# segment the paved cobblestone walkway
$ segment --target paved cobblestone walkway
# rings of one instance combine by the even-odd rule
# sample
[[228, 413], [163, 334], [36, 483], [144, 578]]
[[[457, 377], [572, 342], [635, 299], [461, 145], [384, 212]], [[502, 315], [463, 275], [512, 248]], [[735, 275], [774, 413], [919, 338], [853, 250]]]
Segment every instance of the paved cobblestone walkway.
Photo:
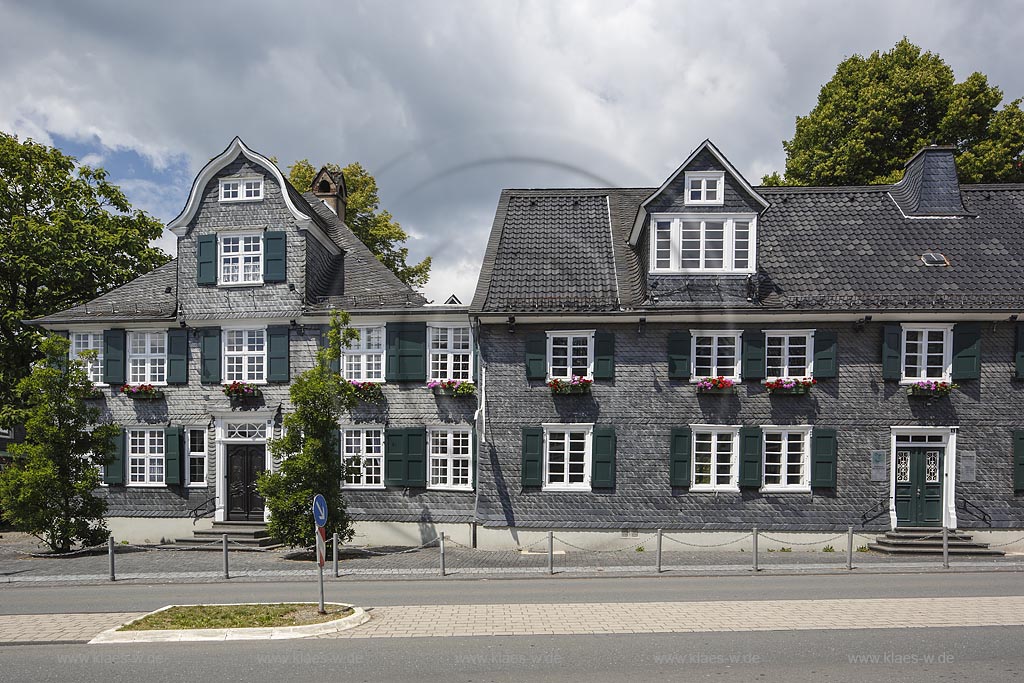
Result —
[[94, 637], [100, 632], [116, 626], [142, 614], [118, 612], [113, 613], [43, 614], [21, 615], [0, 615], [0, 643], [9, 644], [36, 642], [84, 642]]

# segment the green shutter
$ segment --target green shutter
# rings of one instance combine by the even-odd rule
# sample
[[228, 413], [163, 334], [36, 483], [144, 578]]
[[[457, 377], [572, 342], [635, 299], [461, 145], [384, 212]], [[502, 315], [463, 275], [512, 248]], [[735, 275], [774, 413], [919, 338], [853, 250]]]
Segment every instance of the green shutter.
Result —
[[126, 382], [126, 334], [124, 329], [105, 330], [103, 334], [104, 340], [103, 381], [111, 385], [120, 385]]
[[197, 245], [197, 284], [202, 285], [217, 285], [217, 238], [216, 234], [210, 234], [208, 235], [199, 235], [196, 241]]
[[883, 329], [882, 352], [882, 379], [887, 380], [899, 380], [901, 376], [901, 351], [902, 333], [901, 326], [897, 324], [886, 324]]
[[122, 429], [113, 438], [111, 443], [112, 449], [111, 459], [104, 467], [104, 475], [103, 482], [109, 485], [120, 485], [124, 484], [125, 469], [125, 433]]
[[188, 330], [179, 328], [168, 329], [167, 338], [167, 384], [187, 384], [188, 380]]
[[670, 485], [674, 487], [689, 487], [691, 482], [691, 446], [692, 430], [688, 427], [677, 427], [672, 429], [670, 445]]
[[426, 382], [426, 324], [422, 322], [411, 323], [387, 323], [386, 328], [387, 347], [386, 362], [386, 381], [411, 381]]
[[522, 487], [537, 487], [542, 486], [543, 482], [544, 429], [539, 427], [523, 427], [522, 432], [522, 448], [521, 483]]
[[290, 378], [289, 330], [288, 326], [269, 326], [267, 330], [268, 365], [267, 382], [288, 382]]
[[414, 487], [426, 487], [426, 433], [424, 428], [388, 429], [385, 435], [385, 484], [391, 486]]
[[593, 379], [598, 380], [610, 380], [614, 378], [614, 366], [615, 338], [613, 333], [600, 331], [595, 333], [595, 345]]
[[743, 487], [760, 487], [762, 483], [762, 435], [759, 427], [741, 427], [739, 431], [740, 468], [738, 484]]
[[165, 483], [169, 485], [180, 485], [182, 482], [182, 459], [181, 455], [182, 447], [182, 429], [179, 427], [169, 427], [164, 430], [165, 448]]
[[407, 442], [404, 429], [390, 429], [385, 432], [384, 466], [385, 484], [389, 486], [406, 486], [406, 462]]
[[614, 488], [615, 482], [615, 469], [616, 437], [614, 427], [594, 427], [593, 432], [592, 457], [592, 467], [591, 488]]
[[286, 282], [286, 260], [287, 256], [286, 239], [286, 233], [279, 231], [269, 231], [263, 234], [264, 262], [264, 274], [263, 279], [265, 283]]
[[837, 437], [835, 429], [814, 427], [812, 431], [811, 476], [811, 487], [835, 488], [836, 484], [837, 456]]
[[741, 375], [743, 380], [760, 380], [765, 378], [766, 374], [765, 339], [765, 334], [760, 331], [747, 331], [742, 334], [742, 370]]
[[525, 336], [525, 353], [526, 373], [528, 379], [545, 379], [547, 375], [547, 341], [546, 334], [542, 333], [530, 333]]
[[1024, 323], [1018, 323], [1016, 326], [1016, 338], [1015, 361], [1016, 379], [1024, 379]]
[[1014, 491], [1017, 493], [1024, 493], [1024, 431], [1013, 431], [1013, 471]]
[[204, 328], [199, 330], [200, 340], [200, 367], [201, 371], [200, 376], [201, 383], [221, 383], [221, 330], [217, 328]]
[[691, 347], [691, 336], [689, 331], [676, 331], [670, 333], [668, 337], [668, 378], [673, 379], [691, 379], [691, 361], [690, 357]]
[[[324, 325], [319, 328], [318, 344], [320, 349], [326, 349], [329, 345], [329, 341], [328, 337], [330, 328], [329, 325]], [[334, 356], [329, 359], [329, 370], [334, 373], [340, 373], [340, 356]]]
[[837, 352], [836, 348], [837, 336], [834, 330], [819, 330], [815, 330], [813, 341], [814, 348], [813, 363], [813, 377], [818, 378], [835, 378], [837, 374]]
[[951, 376], [953, 380], [980, 379], [981, 332], [979, 323], [957, 323], [953, 329], [952, 366]]

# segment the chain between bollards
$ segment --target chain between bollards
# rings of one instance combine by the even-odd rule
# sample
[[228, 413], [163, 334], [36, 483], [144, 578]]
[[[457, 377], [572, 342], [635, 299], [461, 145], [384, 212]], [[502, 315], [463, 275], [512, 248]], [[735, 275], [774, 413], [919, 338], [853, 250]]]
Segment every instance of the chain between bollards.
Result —
[[755, 525], [752, 530], [752, 553], [753, 557], [752, 562], [752, 570], [755, 572], [759, 571], [758, 562], [758, 529]]
[[229, 569], [229, 559], [228, 538], [228, 534], [222, 534], [223, 562], [224, 576], [225, 580], [230, 578]]
[[109, 569], [109, 580], [113, 582], [115, 579], [115, 544], [113, 536], [108, 536], [108, 547]]
[[445, 558], [445, 534], [442, 530], [439, 535], [440, 547], [440, 573], [443, 578], [446, 575]]
[[663, 531], [661, 528], [657, 529], [656, 542], [656, 573], [662, 573], [662, 551]]
[[948, 527], [944, 524], [942, 532], [942, 544], [943, 564], [943, 568], [949, 569], [949, 544]]
[[854, 537], [854, 530], [853, 526], [848, 526], [847, 543], [847, 569], [852, 571], [853, 567]]
[[548, 569], [549, 575], [553, 575], [554, 573], [553, 539], [553, 532], [549, 530], [547, 539], [548, 543]]

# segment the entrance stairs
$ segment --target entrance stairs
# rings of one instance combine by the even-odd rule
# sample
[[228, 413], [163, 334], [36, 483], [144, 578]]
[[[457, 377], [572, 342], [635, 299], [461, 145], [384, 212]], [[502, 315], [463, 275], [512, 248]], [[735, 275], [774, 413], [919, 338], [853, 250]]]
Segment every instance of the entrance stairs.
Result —
[[[913, 554], [943, 554], [942, 527], [900, 527], [875, 538], [875, 542], [867, 544], [869, 549], [892, 554], [908, 555]], [[950, 530], [948, 534], [948, 551], [950, 555], [1003, 556], [1003, 551], [990, 548], [989, 544], [974, 541], [972, 536], [956, 530]]]
[[282, 545], [270, 536], [264, 523], [252, 522], [225, 521], [214, 522], [212, 528], [195, 530], [192, 537], [175, 539], [174, 547], [186, 547], [199, 550], [222, 551], [222, 546], [220, 542], [223, 535], [227, 533], [230, 550], [267, 550], [282, 547]]

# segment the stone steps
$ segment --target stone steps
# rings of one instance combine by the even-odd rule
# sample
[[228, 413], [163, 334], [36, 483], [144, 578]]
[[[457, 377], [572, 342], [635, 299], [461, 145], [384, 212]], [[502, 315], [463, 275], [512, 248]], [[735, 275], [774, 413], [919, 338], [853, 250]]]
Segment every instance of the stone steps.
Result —
[[236, 550], [261, 550], [278, 548], [283, 546], [270, 536], [266, 529], [266, 525], [249, 522], [214, 522], [212, 529], [196, 529], [191, 538], [177, 538], [174, 542], [174, 547], [188, 547], [198, 550], [220, 551], [222, 547], [219, 542], [224, 534], [228, 535], [229, 549]]
[[[877, 537], [874, 543], [868, 543], [868, 549], [893, 554], [943, 554], [942, 529], [929, 527], [900, 527]], [[948, 534], [948, 553], [952, 555], [1003, 556], [1003, 551], [990, 548], [988, 544], [974, 541], [972, 536], [951, 529]]]

